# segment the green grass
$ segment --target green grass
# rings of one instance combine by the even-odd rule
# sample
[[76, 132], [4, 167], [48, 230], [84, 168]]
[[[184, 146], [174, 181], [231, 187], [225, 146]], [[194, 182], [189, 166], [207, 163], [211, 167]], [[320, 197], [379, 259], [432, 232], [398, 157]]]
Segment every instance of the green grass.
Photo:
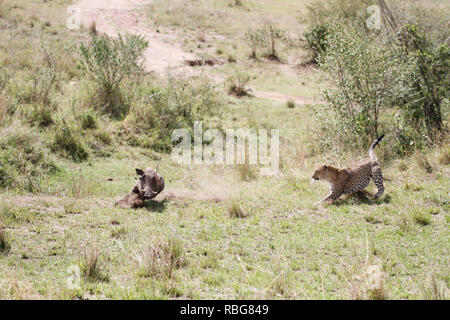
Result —
[[[0, 188], [0, 248], [8, 248], [0, 252], [0, 298], [39, 298], [62, 299], [87, 298], [126, 299], [373, 299], [382, 298], [395, 299], [448, 298], [450, 209], [448, 195], [450, 183], [446, 149], [428, 151], [425, 157], [433, 170], [427, 173], [422, 161], [414, 156], [406, 159], [384, 161], [382, 165], [386, 191], [380, 200], [350, 198], [330, 206], [313, 204], [329, 193], [327, 183], [310, 181], [315, 165], [324, 161], [343, 166], [352, 164], [360, 155], [312, 154], [307, 134], [318, 125], [314, 116], [314, 106], [295, 103], [295, 108], [287, 108], [287, 102], [249, 97], [239, 99], [225, 95], [226, 87], [218, 87], [223, 93], [224, 111], [219, 125], [224, 128], [280, 128], [280, 174], [272, 177], [261, 176], [257, 167], [179, 165], [173, 162], [168, 154], [155, 152], [148, 148], [133, 147], [119, 140], [105, 141], [115, 132], [126, 129], [129, 123], [89, 117], [91, 110], [81, 109], [78, 120], [86, 129], [77, 133], [96, 146], [102, 139], [104, 148], [97, 152], [90, 151], [88, 160], [76, 163], [58, 154], [49, 155], [58, 169], [40, 179], [40, 191], [29, 192], [24, 189]], [[248, 60], [248, 51], [233, 28], [245, 29], [243, 24], [253, 20], [257, 25], [268, 12], [285, 28], [293, 27], [306, 1], [244, 1], [243, 7], [229, 7], [216, 1], [217, 13], [240, 24], [224, 23], [222, 29], [214, 17], [206, 17], [185, 34], [187, 48], [199, 42], [190, 38], [201, 28], [211, 28], [223, 36], [206, 43], [199, 51], [217, 53], [216, 48], [220, 48], [222, 56], [234, 55], [239, 62], [207, 71], [209, 76], [225, 79], [240, 69], [251, 75], [250, 86], [261, 91], [272, 91], [287, 95], [314, 97], [324, 85], [314, 70], [298, 70], [284, 64]], [[112, 204], [131, 190], [136, 180], [134, 168], [157, 167], [166, 180], [166, 189], [198, 196], [150, 202], [145, 208], [134, 210], [119, 209]], [[23, 0], [14, 12], [25, 21], [32, 9], [36, 11], [34, 21], [37, 26], [46, 8], [59, 18], [46, 27], [59, 33], [54, 39], [70, 37], [80, 39], [88, 35], [86, 30], [80, 34], [64, 31], [65, 6], [69, 1], [42, 4]], [[83, 93], [69, 84], [71, 73], [77, 82], [80, 76], [68, 65], [62, 84], [65, 94], [54, 95], [58, 106], [55, 115], [73, 117]], [[0, 47], [0, 62], [5, 65], [5, 59], [15, 59], [23, 65], [29, 64], [30, 54], [26, 49], [31, 26], [22, 21], [23, 34], [16, 39], [14, 48]], [[367, 287], [367, 270], [375, 264], [384, 274], [382, 287], [373, 289]], [[80, 267], [80, 289], [67, 288], [68, 267]], [[179, 33], [181, 29], [161, 14], [159, 23], [163, 32]], [[53, 141], [53, 128], [40, 128], [38, 133], [42, 141]], [[227, 200], [218, 202], [199, 200], [205, 198], [215, 199], [218, 194]], [[155, 14], [164, 11], [164, 5], [155, 1]], [[282, 51], [282, 57], [289, 58], [292, 52], [287, 49]], [[371, 183], [368, 191], [375, 192], [375, 186]], [[0, 29], [1, 36], [6, 37], [5, 29]], [[384, 151], [381, 143], [377, 152]]]
[[[11, 246], [10, 252], [0, 260], [2, 278], [15, 278], [30, 282], [44, 296], [53, 296], [56, 291], [63, 296], [77, 296], [88, 289], [105, 298], [246, 298], [300, 298], [336, 299], [352, 297], [349, 283], [356, 277], [362, 277], [364, 269], [372, 264], [380, 265], [385, 273], [384, 289], [389, 298], [421, 298], [424, 293], [422, 286], [427, 287], [429, 274], [434, 271], [439, 287], [448, 286], [448, 209], [448, 203], [439, 203], [449, 186], [448, 178], [440, 181], [434, 177], [423, 178], [413, 167], [402, 173], [391, 167], [385, 168], [386, 194], [380, 201], [347, 200], [335, 206], [317, 207], [313, 203], [327, 194], [326, 185], [308, 181], [312, 168], [297, 171], [295, 176], [286, 169], [276, 178], [259, 177], [249, 182], [242, 181], [233, 169], [225, 170], [224, 176], [233, 175], [233, 187], [252, 191], [241, 194], [239, 205], [191, 200], [171, 200], [139, 210], [124, 210], [113, 207], [114, 198], [122, 196], [132, 186], [134, 178], [132, 172], [101, 187], [96, 181], [106, 181], [111, 172], [123, 172], [130, 167], [130, 159], [103, 162], [99, 159], [102, 170], [95, 167], [88, 171], [89, 164], [81, 165], [83, 174], [91, 178], [85, 182], [86, 195], [78, 199], [69, 197], [1, 195], [2, 202], [19, 206], [20, 219], [6, 209], [2, 211], [13, 220], [8, 230]], [[176, 237], [188, 263], [180, 268], [169, 269], [171, 279], [157, 277], [157, 283], [150, 285], [139, 259], [151, 243], [163, 243], [168, 235]], [[85, 249], [95, 242], [103, 261], [102, 275], [110, 281], [82, 280], [81, 291], [71, 291], [65, 288], [66, 268], [86, 258]], [[184, 168], [165, 159], [160, 170], [167, 180], [191, 181], [200, 190], [208, 189]], [[438, 214], [427, 213], [428, 224], [418, 223], [417, 208], [425, 208]], [[425, 186], [421, 191], [408, 191], [404, 189], [405, 182], [412, 180]], [[232, 219], [230, 210], [242, 209], [248, 216], [244, 219]], [[85, 210], [69, 210], [74, 202]], [[167, 184], [168, 189], [178, 186], [176, 182]], [[141, 163], [151, 163], [151, 159], [143, 158]], [[121, 225], [110, 224], [113, 219]]]

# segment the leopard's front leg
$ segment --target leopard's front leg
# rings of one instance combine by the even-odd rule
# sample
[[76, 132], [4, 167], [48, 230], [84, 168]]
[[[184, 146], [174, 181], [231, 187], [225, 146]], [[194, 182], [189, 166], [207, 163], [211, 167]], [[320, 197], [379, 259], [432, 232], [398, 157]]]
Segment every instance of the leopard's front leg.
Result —
[[343, 193], [342, 191], [334, 189], [327, 197], [320, 201], [315, 204], [326, 203], [331, 204], [339, 198]]

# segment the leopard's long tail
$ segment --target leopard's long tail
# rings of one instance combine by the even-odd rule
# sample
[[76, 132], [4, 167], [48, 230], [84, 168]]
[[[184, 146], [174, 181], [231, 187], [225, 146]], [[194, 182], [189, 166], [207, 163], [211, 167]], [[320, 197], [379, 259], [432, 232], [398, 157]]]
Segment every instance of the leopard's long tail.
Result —
[[374, 152], [374, 149], [377, 144], [383, 139], [385, 135], [384, 134], [382, 135], [376, 139], [370, 147], [369, 150], [369, 155], [372, 160], [377, 160], [377, 158]]

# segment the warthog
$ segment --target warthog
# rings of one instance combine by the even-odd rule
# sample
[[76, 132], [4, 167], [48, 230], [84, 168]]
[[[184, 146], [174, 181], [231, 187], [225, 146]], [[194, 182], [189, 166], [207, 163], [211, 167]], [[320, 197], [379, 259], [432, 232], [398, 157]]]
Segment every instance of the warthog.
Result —
[[152, 199], [155, 197], [164, 189], [164, 180], [162, 176], [155, 170], [151, 168], [148, 168], [144, 171], [140, 169], [136, 169], [136, 172], [139, 178], [132, 190], [122, 199], [114, 204], [122, 208], [139, 208], [144, 207], [144, 201]]

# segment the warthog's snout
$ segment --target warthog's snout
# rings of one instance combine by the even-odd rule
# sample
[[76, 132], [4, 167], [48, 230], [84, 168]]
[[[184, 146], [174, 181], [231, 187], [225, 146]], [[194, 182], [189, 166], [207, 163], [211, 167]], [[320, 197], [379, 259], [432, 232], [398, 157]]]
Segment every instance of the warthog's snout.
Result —
[[144, 171], [136, 168], [136, 172], [139, 177], [131, 192], [130, 192], [122, 199], [115, 204], [123, 208], [141, 208], [145, 206], [145, 201], [155, 198], [164, 188], [164, 179], [157, 171], [150, 168], [148, 168]]
[[158, 195], [158, 192], [153, 191], [148, 189], [144, 189], [144, 191], [142, 197], [143, 199], [147, 200], [152, 199]]
[[136, 168], [136, 173], [140, 176], [133, 190], [142, 200], [149, 200], [155, 198], [164, 188], [164, 180], [162, 176], [155, 170], [148, 168], [144, 171]]

